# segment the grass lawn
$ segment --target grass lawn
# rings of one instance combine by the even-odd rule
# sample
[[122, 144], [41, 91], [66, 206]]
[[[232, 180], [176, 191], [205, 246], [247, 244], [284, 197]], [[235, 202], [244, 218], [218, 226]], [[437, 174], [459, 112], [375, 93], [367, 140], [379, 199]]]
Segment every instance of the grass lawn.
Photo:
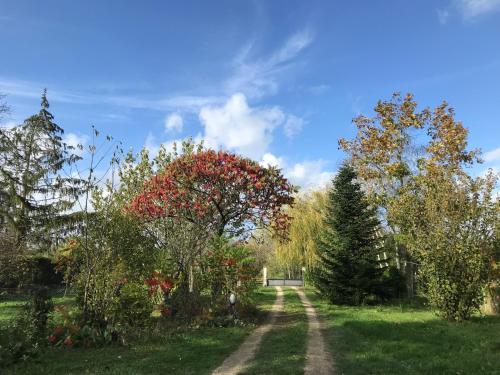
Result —
[[10, 300], [6, 301], [0, 302], [0, 325], [4, 324], [14, 317], [20, 312], [23, 302], [24, 301], [18, 300]]
[[432, 312], [422, 309], [403, 308], [399, 306], [369, 307], [347, 307], [333, 306], [317, 297], [311, 289], [307, 293], [318, 312], [327, 322], [328, 328], [324, 334], [333, 354], [338, 374], [453, 374], [493, 374], [500, 374], [500, 317], [478, 317], [463, 323], [451, 323], [443, 321]]
[[[16, 298], [0, 302], [0, 325], [4, 324], [15, 317], [20, 313], [23, 305], [27, 300], [23, 298]], [[62, 297], [53, 297], [53, 303], [57, 305], [68, 305], [72, 304], [74, 300], [73, 297]]]
[[[129, 348], [120, 346], [112, 346], [96, 349], [62, 349], [58, 348], [50, 349], [40, 357], [6, 370], [5, 374], [122, 374], [167, 374], [171, 375], [180, 374], [208, 374], [221, 363], [231, 352], [235, 350], [254, 327], [242, 327], [214, 328], [206, 327], [168, 334], [165, 337], [142, 343], [136, 343]], [[275, 289], [268, 288], [259, 290], [257, 297], [259, 309], [264, 310], [269, 310], [275, 299]]]
[[276, 327], [270, 331], [263, 337], [260, 348], [257, 352], [256, 357], [250, 366], [243, 374], [248, 375], [271, 374], [276, 375], [281, 374], [285, 375], [302, 374], [304, 370], [307, 339], [307, 333], [308, 325], [305, 310], [297, 294], [294, 290], [286, 288], [284, 291], [284, 313], [277, 318]]

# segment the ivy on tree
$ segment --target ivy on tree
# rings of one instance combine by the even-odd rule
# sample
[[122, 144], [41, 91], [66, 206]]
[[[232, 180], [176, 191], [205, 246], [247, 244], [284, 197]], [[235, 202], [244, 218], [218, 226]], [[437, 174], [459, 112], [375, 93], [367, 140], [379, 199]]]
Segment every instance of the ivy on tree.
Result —
[[376, 234], [379, 224], [375, 210], [369, 206], [364, 193], [356, 180], [357, 176], [353, 168], [347, 164], [343, 164], [333, 182], [333, 186], [329, 194], [329, 204], [324, 219], [324, 227], [320, 234], [317, 246], [319, 258], [319, 263], [314, 273], [314, 281], [319, 290], [335, 304], [353, 304], [358, 305], [364, 302], [367, 297], [378, 292], [382, 270], [378, 265], [376, 258], [378, 241]]

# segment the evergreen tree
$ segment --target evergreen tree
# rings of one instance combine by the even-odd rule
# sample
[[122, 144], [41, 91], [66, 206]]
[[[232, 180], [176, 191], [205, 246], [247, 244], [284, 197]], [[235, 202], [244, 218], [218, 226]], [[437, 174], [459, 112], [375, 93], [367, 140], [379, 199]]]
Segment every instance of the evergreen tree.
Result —
[[359, 183], [356, 182], [357, 175], [351, 166], [344, 164], [333, 181], [333, 186], [329, 193], [329, 204], [324, 219], [324, 225], [317, 245], [320, 262], [314, 274], [315, 283], [319, 290], [335, 304], [362, 304], [368, 295], [378, 294], [382, 270], [378, 265], [376, 258], [378, 241], [375, 235], [379, 225], [375, 210], [369, 206]]
[[44, 90], [41, 102], [41, 109], [38, 114], [32, 116], [25, 120], [23, 124], [12, 128], [0, 128], [0, 218], [1, 230], [12, 234], [18, 247], [33, 248], [50, 246], [54, 229], [57, 225], [61, 224], [69, 215], [65, 215], [75, 202], [81, 190], [83, 182], [79, 179], [63, 175], [63, 168], [76, 162], [80, 158], [71, 152], [72, 147], [62, 141], [63, 129], [54, 122], [54, 117], [49, 111], [49, 103]]

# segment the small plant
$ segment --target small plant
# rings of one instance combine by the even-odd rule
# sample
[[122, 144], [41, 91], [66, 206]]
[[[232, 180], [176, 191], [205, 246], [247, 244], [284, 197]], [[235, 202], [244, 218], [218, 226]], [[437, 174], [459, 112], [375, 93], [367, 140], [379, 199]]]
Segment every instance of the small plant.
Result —
[[67, 326], [57, 326], [47, 338], [47, 341], [50, 345], [69, 349], [74, 348], [87, 348], [104, 346], [118, 340], [118, 334], [114, 327], [110, 326], [103, 328], [95, 326], [85, 325], [82, 326], [75, 324]]
[[210, 305], [210, 309], [214, 311], [219, 315], [227, 311], [228, 307], [228, 296], [232, 293], [236, 293], [238, 297], [238, 305], [243, 306], [252, 303], [252, 295], [256, 287], [255, 278], [258, 272], [255, 266], [255, 259], [248, 248], [239, 244], [232, 244], [226, 237], [220, 237], [212, 241], [210, 250], [202, 260], [201, 264], [204, 274], [204, 287], [210, 291], [211, 298]]
[[0, 363], [11, 364], [38, 355], [46, 343], [47, 324], [49, 315], [54, 308], [46, 287], [39, 287], [32, 290], [30, 301], [24, 307], [18, 318], [8, 325], [0, 335]]
[[[113, 312], [114, 316], [112, 320], [114, 325], [122, 325], [134, 327], [145, 325], [150, 318], [151, 313], [153, 309], [154, 301], [151, 297], [156, 291], [156, 289], [150, 286], [150, 288], [143, 284], [132, 282], [127, 282], [120, 286], [118, 300], [115, 310]], [[154, 285], [158, 288], [158, 283]]]

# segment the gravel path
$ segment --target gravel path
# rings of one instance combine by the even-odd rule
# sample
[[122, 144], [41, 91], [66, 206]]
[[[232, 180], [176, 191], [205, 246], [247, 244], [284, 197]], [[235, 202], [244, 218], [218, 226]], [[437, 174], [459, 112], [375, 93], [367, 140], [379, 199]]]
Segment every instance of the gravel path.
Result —
[[271, 310], [271, 314], [268, 323], [256, 328], [237, 350], [230, 355], [211, 375], [236, 375], [245, 369], [254, 357], [264, 335], [273, 328], [278, 314], [283, 311], [283, 292], [281, 287], [276, 287], [277, 293], [277, 298]]
[[325, 375], [334, 374], [334, 368], [331, 355], [326, 347], [321, 333], [322, 325], [318, 318], [316, 311], [305, 294], [301, 289], [294, 287], [302, 302], [305, 308], [309, 323], [308, 334], [308, 341], [306, 359], [306, 364], [304, 372], [305, 375]]

